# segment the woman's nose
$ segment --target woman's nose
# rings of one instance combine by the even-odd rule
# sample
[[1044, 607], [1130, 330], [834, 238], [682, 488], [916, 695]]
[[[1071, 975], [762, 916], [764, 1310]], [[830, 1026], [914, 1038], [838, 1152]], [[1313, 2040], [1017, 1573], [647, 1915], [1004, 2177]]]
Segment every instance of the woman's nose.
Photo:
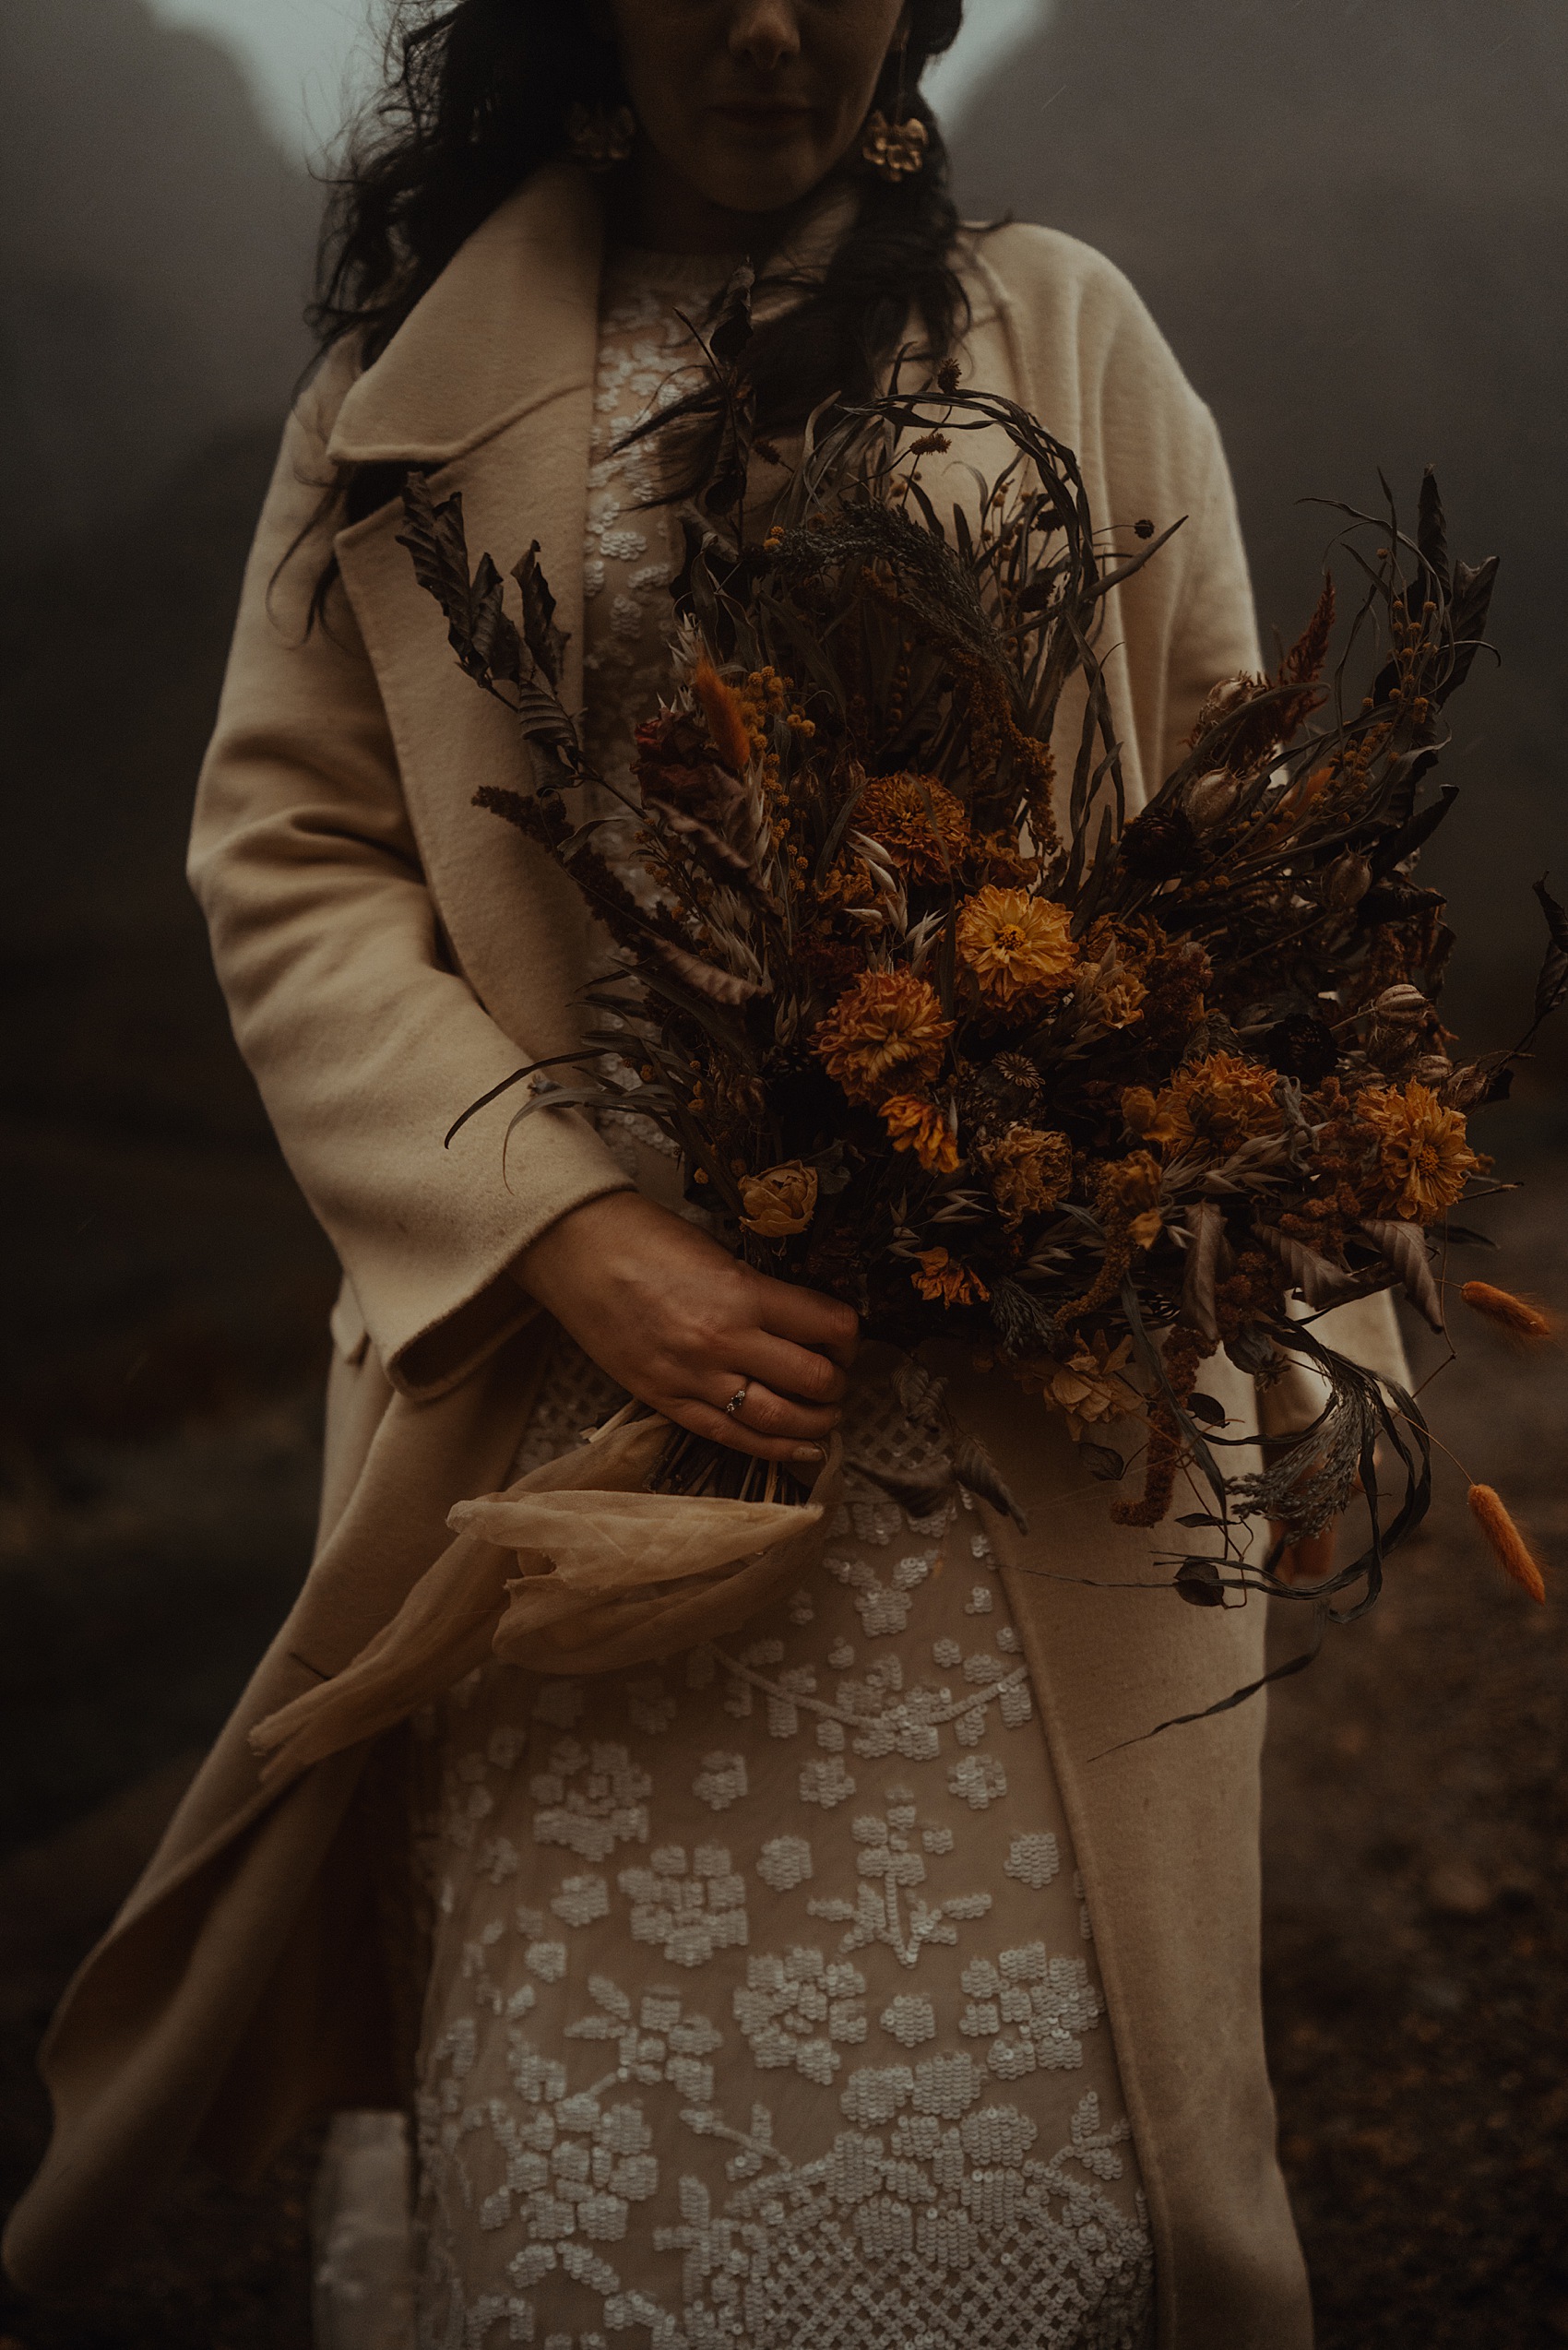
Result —
[[801, 45], [798, 13], [792, 0], [742, 0], [732, 8], [729, 42], [731, 55], [770, 72], [799, 53]]

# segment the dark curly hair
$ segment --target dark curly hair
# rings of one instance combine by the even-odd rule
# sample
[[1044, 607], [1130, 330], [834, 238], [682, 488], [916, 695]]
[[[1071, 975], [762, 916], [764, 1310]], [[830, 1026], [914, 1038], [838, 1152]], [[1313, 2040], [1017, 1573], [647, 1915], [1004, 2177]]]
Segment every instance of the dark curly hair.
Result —
[[[573, 101], [611, 105], [624, 101], [613, 50], [594, 39], [589, 10], [577, 0], [461, 0], [433, 18], [407, 0], [388, 46], [388, 83], [351, 136], [346, 164], [331, 189], [310, 317], [322, 353], [352, 338], [363, 365], [378, 355], [468, 236], [539, 167], [564, 152], [564, 117]], [[947, 154], [930, 110], [917, 94], [905, 104], [925, 122], [929, 141], [922, 172], [888, 184], [857, 159], [848, 166], [862, 185], [859, 213], [825, 273], [784, 318], [758, 327], [746, 354], [759, 433], [797, 428], [824, 398], [865, 395], [918, 313], [932, 353], [945, 352], [964, 321], [964, 295], [950, 258], [959, 222], [949, 193]], [[906, 94], [958, 32], [964, 0], [908, 0], [908, 51], [886, 65], [873, 103], [891, 113], [902, 74]], [[392, 468], [347, 468], [327, 494], [351, 522], [396, 492]], [[702, 463], [701, 433], [683, 449], [682, 466]]]

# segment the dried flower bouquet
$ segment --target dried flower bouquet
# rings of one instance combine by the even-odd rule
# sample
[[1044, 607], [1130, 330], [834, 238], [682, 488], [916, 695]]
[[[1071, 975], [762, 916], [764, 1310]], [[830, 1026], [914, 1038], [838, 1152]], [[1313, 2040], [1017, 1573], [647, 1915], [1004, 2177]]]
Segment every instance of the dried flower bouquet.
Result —
[[[1437, 1003], [1453, 936], [1414, 863], [1456, 795], [1422, 789], [1445, 738], [1442, 713], [1479, 648], [1494, 569], [1451, 562], [1435, 483], [1423, 482], [1415, 533], [1348, 509], [1338, 546], [1361, 591], [1336, 666], [1334, 581], [1275, 673], [1218, 682], [1175, 770], [1129, 819], [1098, 640], [1104, 597], [1164, 544], [1144, 522], [1120, 545], [1095, 528], [1075, 457], [1017, 405], [961, 388], [956, 369], [816, 425], [758, 528], [748, 529], [747, 483], [778, 452], [753, 450], [742, 374], [746, 315], [737, 291], [709, 354], [729, 418], [720, 475], [686, 516], [670, 695], [636, 727], [629, 851], [583, 805], [595, 776], [562, 696], [563, 643], [535, 548], [513, 571], [517, 622], [489, 555], [470, 572], [459, 502], [408, 482], [406, 544], [469, 674], [514, 710], [535, 757], [536, 789], [475, 794], [569, 873], [619, 952], [568, 1074], [530, 1068], [519, 1120], [569, 1107], [651, 1119], [683, 1154], [689, 1194], [752, 1264], [841, 1296], [900, 1348], [955, 1335], [1062, 1414], [1090, 1475], [1131, 1488], [1111, 1507], [1123, 1524], [1156, 1526], [1190, 1493], [1170, 1569], [1184, 1597], [1215, 1606], [1250, 1589], [1289, 1593], [1344, 1620], [1376, 1598], [1384, 1554], [1427, 1508], [1430, 1445], [1418, 1406], [1325, 1345], [1313, 1318], [1333, 1304], [1397, 1286], [1431, 1323], [1444, 1319], [1433, 1253], [1470, 1239], [1450, 1213], [1485, 1184], [1467, 1114], [1505, 1094], [1513, 1062], [1568, 990], [1568, 917], [1540, 885], [1550, 940], [1529, 1031], [1515, 1049], [1456, 1064]], [[1322, 1411], [1255, 1474], [1226, 1467], [1233, 1439], [1202, 1374], [1218, 1351], [1266, 1385], [1294, 1359], [1319, 1374]], [[983, 432], [1009, 451], [970, 510], [935, 511], [921, 463]], [[1366, 1547], [1304, 1591], [1279, 1573], [1285, 1548], [1324, 1528], [1362, 1490]], [[751, 1493], [751, 1465], [677, 1433], [653, 1482], [659, 1490]], [[953, 1470], [1003, 1509], [1014, 1502], [977, 1439], [945, 1431]], [[1069, 693], [1080, 713], [1072, 775], [1058, 778], [1050, 745]], [[941, 1397], [911, 1364], [906, 1397], [940, 1434]]]

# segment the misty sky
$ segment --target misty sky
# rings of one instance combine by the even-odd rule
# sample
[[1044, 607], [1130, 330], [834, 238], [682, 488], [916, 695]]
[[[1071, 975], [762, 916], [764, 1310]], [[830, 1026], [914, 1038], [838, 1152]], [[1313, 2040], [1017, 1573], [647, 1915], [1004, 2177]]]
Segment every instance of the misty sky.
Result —
[[[379, 47], [374, 28], [383, 13], [378, 0], [149, 0], [155, 13], [169, 22], [196, 26], [221, 37], [245, 62], [259, 98], [280, 137], [297, 152], [314, 157], [328, 143], [374, 72]], [[1009, 49], [1022, 42], [1044, 19], [1052, 0], [968, 0], [963, 30], [954, 51], [927, 77], [927, 90], [937, 110], [955, 117], [969, 90]]]

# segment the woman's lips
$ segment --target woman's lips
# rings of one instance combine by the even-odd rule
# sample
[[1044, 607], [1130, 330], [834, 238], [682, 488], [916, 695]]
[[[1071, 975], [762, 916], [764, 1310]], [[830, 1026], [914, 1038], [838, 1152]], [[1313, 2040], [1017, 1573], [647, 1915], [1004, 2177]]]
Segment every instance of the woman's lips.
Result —
[[715, 106], [712, 111], [725, 120], [750, 130], [778, 133], [800, 128], [809, 121], [813, 109], [802, 103], [758, 102], [737, 101]]

